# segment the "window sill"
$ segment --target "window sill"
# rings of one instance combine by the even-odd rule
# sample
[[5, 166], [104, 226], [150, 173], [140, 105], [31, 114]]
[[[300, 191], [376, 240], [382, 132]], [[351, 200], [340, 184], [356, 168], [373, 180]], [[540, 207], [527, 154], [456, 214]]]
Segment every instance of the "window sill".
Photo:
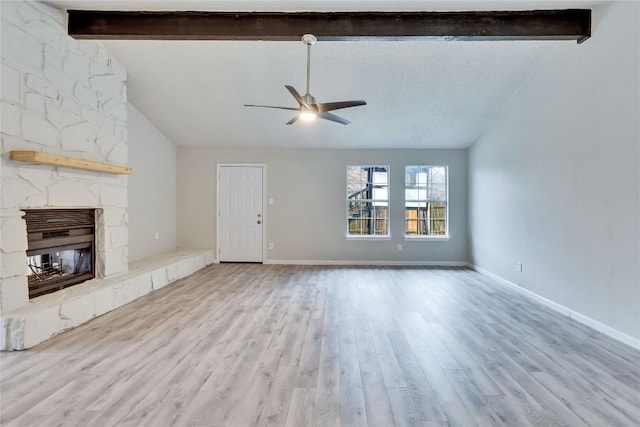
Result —
[[385, 240], [391, 240], [391, 236], [389, 235], [347, 235], [345, 236], [347, 240], [380, 240], [384, 241]]
[[451, 240], [449, 236], [404, 236], [404, 240], [407, 241], [447, 241]]

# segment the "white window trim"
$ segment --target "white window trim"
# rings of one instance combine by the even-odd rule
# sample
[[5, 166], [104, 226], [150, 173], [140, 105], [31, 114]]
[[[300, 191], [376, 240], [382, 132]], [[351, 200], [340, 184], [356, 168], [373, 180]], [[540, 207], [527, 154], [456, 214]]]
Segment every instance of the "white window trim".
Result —
[[[449, 218], [450, 205], [449, 190], [449, 166], [442, 164], [439, 165], [435, 164], [433, 165], [405, 165], [405, 177], [403, 193], [405, 197], [403, 201], [403, 230], [404, 240], [409, 241], [409, 240], [416, 241], [450, 241]], [[406, 235], [406, 205], [407, 201], [406, 196], [406, 169], [412, 167], [445, 167], [446, 187], [446, 216], [445, 220], [446, 230], [446, 235]], [[423, 200], [426, 202], [440, 202], [436, 200]]]
[[391, 240], [391, 236], [390, 234], [384, 235], [352, 235], [346, 234], [345, 238], [348, 240]]
[[449, 241], [450, 239], [450, 235], [438, 236], [417, 236], [405, 235], [403, 240], [410, 241]]
[[[391, 240], [391, 234], [390, 230], [391, 224], [391, 205], [390, 201], [391, 183], [391, 169], [389, 165], [373, 164], [349, 164], [345, 166], [345, 171], [350, 167], [383, 167], [387, 169], [387, 231], [389, 233], [382, 235], [356, 235], [349, 234], [349, 202], [347, 197], [345, 197], [346, 228], [345, 237], [348, 240]], [[348, 184], [345, 178], [345, 194], [348, 194]], [[375, 201], [379, 199], [367, 199], [365, 200]]]

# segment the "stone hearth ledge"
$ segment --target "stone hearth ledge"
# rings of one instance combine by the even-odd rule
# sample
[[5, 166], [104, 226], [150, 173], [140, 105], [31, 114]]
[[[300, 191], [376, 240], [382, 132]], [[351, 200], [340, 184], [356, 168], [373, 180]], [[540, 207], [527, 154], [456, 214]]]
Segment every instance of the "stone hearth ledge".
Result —
[[129, 263], [129, 272], [101, 279], [93, 279], [78, 285], [33, 299], [25, 306], [3, 313], [0, 319], [0, 350], [6, 351], [27, 349], [48, 339], [61, 332], [78, 326], [96, 317], [129, 303], [142, 296], [187, 276], [215, 262], [213, 250], [178, 250], [171, 252], [157, 255], [138, 261]]

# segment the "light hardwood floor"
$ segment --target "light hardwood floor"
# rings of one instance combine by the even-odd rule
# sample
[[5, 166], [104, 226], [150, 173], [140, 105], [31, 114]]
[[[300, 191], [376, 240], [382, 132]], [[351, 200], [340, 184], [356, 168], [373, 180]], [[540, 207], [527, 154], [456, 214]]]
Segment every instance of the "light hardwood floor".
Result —
[[27, 351], [1, 354], [1, 426], [13, 426], [285, 426], [529, 426], [640, 426], [640, 353], [545, 308], [468, 269], [324, 267], [224, 264], [212, 266]]

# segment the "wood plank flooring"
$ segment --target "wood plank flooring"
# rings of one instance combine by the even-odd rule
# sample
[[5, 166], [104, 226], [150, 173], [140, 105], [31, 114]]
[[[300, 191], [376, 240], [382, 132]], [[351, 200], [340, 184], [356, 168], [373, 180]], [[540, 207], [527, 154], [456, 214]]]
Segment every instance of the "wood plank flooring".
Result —
[[24, 352], [0, 353], [1, 426], [288, 426], [640, 426], [640, 353], [496, 284], [484, 276], [467, 269], [276, 266], [248, 264], [212, 265], [189, 277]]

